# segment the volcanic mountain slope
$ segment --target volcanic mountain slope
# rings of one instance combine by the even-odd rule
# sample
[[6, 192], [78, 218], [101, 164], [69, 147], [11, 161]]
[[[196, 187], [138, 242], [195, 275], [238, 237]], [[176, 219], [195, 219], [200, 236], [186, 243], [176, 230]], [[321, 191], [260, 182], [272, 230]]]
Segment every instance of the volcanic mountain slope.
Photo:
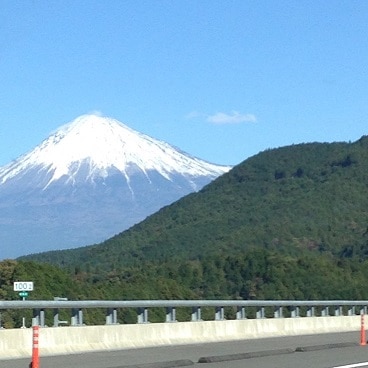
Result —
[[191, 156], [162, 141], [157, 140], [133, 130], [116, 120], [95, 115], [84, 115], [57, 130], [32, 151], [0, 169], [0, 226], [1, 258], [9, 257], [53, 249], [69, 248], [99, 242], [139, 222], [149, 215], [189, 193], [197, 191], [217, 177], [228, 171], [231, 167], [212, 164]]

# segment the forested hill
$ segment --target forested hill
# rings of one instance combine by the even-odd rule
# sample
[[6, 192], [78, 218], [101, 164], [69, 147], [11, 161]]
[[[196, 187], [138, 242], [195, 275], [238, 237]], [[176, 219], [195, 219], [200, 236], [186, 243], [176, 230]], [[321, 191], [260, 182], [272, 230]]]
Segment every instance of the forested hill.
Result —
[[269, 252], [282, 252], [292, 257], [305, 253], [327, 254], [337, 259], [348, 258], [363, 260], [368, 253], [368, 137], [363, 137], [355, 143], [308, 143], [267, 150], [244, 161], [197, 193], [191, 194], [168, 206], [126, 231], [100, 244], [66, 251], [56, 251], [33, 255], [25, 258], [57, 264], [63, 267], [83, 269], [88, 272], [97, 268], [100, 275], [122, 267], [138, 267], [146, 262], [164, 262], [199, 261], [213, 257], [225, 257], [244, 254], [251, 249], [265, 249]]

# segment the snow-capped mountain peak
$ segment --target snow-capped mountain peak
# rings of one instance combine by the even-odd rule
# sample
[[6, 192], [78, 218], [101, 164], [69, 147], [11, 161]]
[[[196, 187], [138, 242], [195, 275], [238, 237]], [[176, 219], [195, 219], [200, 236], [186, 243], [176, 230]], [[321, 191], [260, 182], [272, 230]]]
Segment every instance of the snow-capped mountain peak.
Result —
[[164, 142], [155, 139], [134, 130], [116, 120], [96, 115], [83, 115], [58, 129], [33, 150], [7, 165], [0, 168], [0, 224], [1, 256], [12, 257], [46, 250], [67, 248], [87, 245], [103, 241], [143, 220], [148, 216], [188, 194], [198, 190], [219, 176], [228, 171], [231, 167], [215, 165], [191, 156]]
[[107, 177], [109, 169], [113, 168], [118, 170], [128, 178], [127, 170], [133, 165], [145, 173], [151, 170], [156, 171], [170, 181], [170, 173], [177, 173], [195, 176], [210, 175], [216, 177], [229, 170], [230, 167], [211, 164], [183, 153], [167, 143], [152, 138], [134, 130], [114, 119], [95, 115], [83, 115], [63, 126], [51, 135], [32, 151], [0, 170], [0, 183], [3, 183], [28, 168], [41, 166], [47, 169], [50, 176], [45, 187], [64, 176], [73, 183], [82, 165], [88, 164], [87, 179], [92, 180], [97, 177]]

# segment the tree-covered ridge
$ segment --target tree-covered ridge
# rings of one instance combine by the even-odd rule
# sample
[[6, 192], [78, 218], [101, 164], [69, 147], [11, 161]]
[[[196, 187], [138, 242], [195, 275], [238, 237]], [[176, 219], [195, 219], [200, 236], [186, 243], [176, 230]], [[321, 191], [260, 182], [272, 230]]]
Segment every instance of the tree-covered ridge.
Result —
[[[13, 290], [13, 283], [16, 281], [33, 281], [35, 286], [34, 291], [29, 292], [28, 299], [35, 300], [52, 300], [57, 296], [76, 300], [81, 299], [85, 299], [85, 295], [82, 287], [72, 279], [72, 277], [64, 270], [48, 264], [41, 264], [30, 261], [25, 261], [5, 260], [0, 263], [0, 300], [17, 300], [21, 299], [16, 291]], [[10, 328], [21, 326], [22, 317], [27, 317], [30, 322], [32, 311], [10, 310], [8, 311], [0, 311], [1, 315], [1, 321], [2, 327]]]
[[164, 208], [130, 229], [100, 244], [73, 250], [50, 252], [30, 257], [57, 264], [64, 267], [79, 267], [92, 268], [98, 265], [101, 273], [121, 266], [137, 265], [144, 261], [161, 261], [177, 259], [196, 260], [206, 255], [217, 254], [226, 255], [245, 252], [249, 248], [272, 248], [294, 254], [306, 249], [331, 253], [338, 256], [365, 258], [368, 233], [368, 218], [366, 210], [368, 206], [367, 186], [368, 180], [368, 137], [362, 137], [359, 141], [352, 143], [312, 143], [289, 146], [265, 151], [246, 160], [198, 192], [187, 196], [171, 205]]
[[30, 298], [37, 299], [52, 299], [56, 296], [62, 296], [74, 299], [79, 299], [82, 295], [78, 286], [72, 279], [66, 270], [64, 270], [46, 263], [38, 263], [31, 261], [3, 260], [5, 261], [0, 262], [0, 299], [7, 300], [18, 300], [19, 298], [18, 293], [13, 290], [13, 283], [16, 281], [33, 281], [37, 286], [34, 291], [30, 292]]
[[[313, 252], [305, 250], [296, 255], [288, 255], [275, 249], [252, 248], [244, 252], [225, 255], [219, 253], [193, 260], [144, 261], [139, 265], [124, 266], [113, 268], [108, 273], [101, 273], [98, 267], [86, 269], [75, 269], [71, 275], [53, 266], [27, 261], [0, 261], [0, 289], [1, 299], [15, 299], [19, 298], [12, 288], [12, 282], [22, 280], [33, 280], [36, 288], [30, 294], [30, 299], [52, 299], [55, 295], [66, 297], [72, 300], [91, 299], [121, 300], [148, 299], [240, 299], [311, 300], [346, 299], [357, 300], [368, 299], [368, 291], [365, 285], [368, 275], [368, 263], [357, 259], [340, 259], [329, 254]], [[20, 327], [24, 311], [4, 311], [2, 321], [6, 327]], [[104, 310], [85, 310], [84, 319], [87, 324], [104, 323]], [[123, 309], [119, 313], [119, 323], [136, 323], [136, 311]], [[164, 321], [164, 310], [154, 310], [150, 312], [150, 321]], [[178, 320], [187, 320], [189, 313], [178, 310]], [[213, 311], [203, 310], [203, 319], [213, 319]], [[65, 320], [69, 319], [67, 311], [63, 311]], [[26, 313], [29, 322], [31, 317], [31, 310]], [[52, 324], [52, 316], [48, 314], [48, 323]], [[229, 310], [229, 318], [234, 318], [234, 313]]]

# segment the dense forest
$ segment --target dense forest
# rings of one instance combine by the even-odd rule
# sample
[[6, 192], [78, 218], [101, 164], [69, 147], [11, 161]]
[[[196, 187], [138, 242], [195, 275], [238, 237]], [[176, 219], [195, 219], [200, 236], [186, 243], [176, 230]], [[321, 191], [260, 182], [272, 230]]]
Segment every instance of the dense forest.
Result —
[[[24, 277], [38, 275], [41, 288], [35, 288], [32, 298], [50, 298], [55, 276], [60, 278], [58, 293], [73, 299], [171, 299], [223, 298], [227, 299], [368, 299], [365, 283], [368, 275], [368, 198], [367, 194], [368, 176], [368, 137], [362, 137], [359, 141], [352, 143], [309, 143], [268, 150], [246, 160], [198, 192], [187, 196], [151, 216], [144, 221], [100, 244], [71, 250], [50, 252], [23, 257], [16, 261], [4, 261], [0, 265], [0, 292], [3, 298], [12, 296], [3, 286], [19, 278], [22, 271]], [[9, 275], [7, 262], [14, 265], [17, 274]]]
[[[77, 270], [71, 274], [57, 267], [32, 261], [18, 261], [6, 260], [0, 263], [0, 298], [8, 300], [20, 299], [17, 293], [13, 291], [12, 282], [18, 280], [34, 280], [35, 288], [30, 294], [29, 299], [34, 300], [40, 299], [51, 300], [56, 296], [66, 297], [71, 300], [88, 300], [99, 299], [122, 300], [147, 299], [227, 299], [324, 300], [335, 299], [368, 300], [368, 292], [365, 284], [368, 277], [368, 262], [357, 259], [340, 258], [316, 252], [304, 251], [297, 255], [288, 255], [271, 249], [250, 249], [243, 253], [229, 255], [225, 257], [221, 254], [214, 255], [196, 260], [149, 261], [142, 263], [140, 267], [134, 266], [122, 266], [104, 274], [97, 272]], [[3, 314], [3, 326], [8, 327], [21, 326], [21, 311], [14, 311]], [[89, 311], [85, 316], [86, 323], [104, 323], [103, 310]], [[133, 310], [119, 311], [120, 322], [135, 323], [136, 316]], [[163, 311], [150, 313], [150, 321], [164, 321]], [[212, 319], [212, 314], [208, 314], [208, 319]], [[31, 310], [27, 317], [31, 318]]]
[[302, 250], [307, 249], [330, 253], [336, 256], [365, 258], [368, 238], [368, 198], [367, 194], [368, 176], [368, 136], [354, 143], [315, 143], [296, 145], [265, 151], [244, 161], [197, 193], [189, 195], [157, 212], [144, 221], [100, 244], [64, 251], [56, 251], [33, 255], [26, 258], [52, 263], [64, 267], [98, 268], [103, 273], [120, 266], [137, 265], [145, 261], [161, 261], [176, 259], [188, 259], [195, 260], [210, 254], [228, 255], [241, 253], [250, 248], [270, 248], [296, 255]]

